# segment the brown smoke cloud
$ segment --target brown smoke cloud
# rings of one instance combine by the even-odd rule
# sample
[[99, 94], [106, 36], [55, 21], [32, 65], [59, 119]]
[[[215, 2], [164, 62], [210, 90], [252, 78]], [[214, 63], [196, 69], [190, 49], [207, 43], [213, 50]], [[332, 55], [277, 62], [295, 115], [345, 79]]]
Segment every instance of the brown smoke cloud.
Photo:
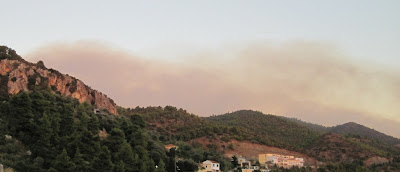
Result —
[[293, 42], [276, 45], [266, 42], [262, 42], [226, 47], [221, 50], [194, 52], [190, 54], [182, 55], [180, 62], [169, 62], [138, 57], [110, 45], [87, 41], [79, 41], [70, 43], [55, 43], [41, 47], [27, 55], [28, 60], [34, 61], [43, 60], [47, 66], [79, 78], [92, 87], [105, 93], [115, 100], [117, 104], [125, 107], [170, 105], [181, 107], [199, 115], [204, 116], [242, 109], [249, 109], [260, 110], [266, 113], [295, 117], [307, 121], [328, 125], [335, 125], [350, 121], [354, 121], [395, 136], [400, 137], [400, 90], [400, 76], [398, 71], [390, 70], [361, 61], [350, 61], [348, 57], [333, 46], [325, 43], [301, 42]]

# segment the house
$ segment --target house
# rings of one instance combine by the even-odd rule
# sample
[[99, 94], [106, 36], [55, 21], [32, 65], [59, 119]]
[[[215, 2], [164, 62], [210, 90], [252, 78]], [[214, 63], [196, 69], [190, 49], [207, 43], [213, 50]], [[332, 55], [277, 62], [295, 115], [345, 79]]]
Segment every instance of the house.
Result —
[[275, 154], [259, 154], [259, 160], [260, 164], [266, 167], [268, 167], [272, 166], [276, 164], [279, 167], [290, 168], [294, 166], [301, 167], [303, 167], [304, 162], [303, 158], [295, 158], [294, 156]]
[[249, 168], [255, 170], [260, 170], [260, 167], [255, 165], [254, 165]]
[[178, 149], [179, 147], [177, 145], [169, 144], [164, 146], [167, 151], [171, 151], [169, 150], [173, 148]]
[[251, 167], [251, 163], [248, 159], [247, 161], [244, 157], [240, 157], [237, 159], [238, 163], [242, 169], [245, 168], [250, 168]]
[[201, 167], [200, 167], [198, 172], [220, 172], [220, 163], [219, 163], [215, 161], [209, 160], [207, 160], [202, 163], [201, 162]]
[[261, 169], [258, 171], [263, 172], [270, 172], [270, 170], [266, 169]]

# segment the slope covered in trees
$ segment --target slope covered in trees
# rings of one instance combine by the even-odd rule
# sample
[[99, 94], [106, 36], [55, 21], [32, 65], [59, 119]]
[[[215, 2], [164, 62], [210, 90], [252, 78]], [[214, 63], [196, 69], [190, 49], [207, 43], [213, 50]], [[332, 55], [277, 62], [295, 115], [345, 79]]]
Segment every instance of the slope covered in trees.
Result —
[[259, 143], [277, 147], [286, 148], [292, 150], [300, 151], [315, 140], [322, 134], [320, 132], [312, 130], [308, 128], [289, 121], [273, 115], [266, 115], [260, 112], [248, 110], [241, 110], [235, 112], [222, 115], [208, 117], [207, 120], [215, 122], [221, 124], [225, 124], [232, 127], [241, 127], [241, 130], [247, 131], [252, 134], [250, 140], [255, 141]]
[[[388, 142], [375, 136], [387, 136], [383, 134], [357, 124], [359, 130], [350, 128], [347, 132], [337, 132], [342, 135], [332, 133], [333, 129], [319, 125], [300, 121], [296, 119], [292, 119], [271, 115], [266, 115], [260, 112], [248, 110], [241, 110], [235, 112], [204, 118], [210, 121], [232, 127], [238, 127], [245, 131], [249, 131], [252, 135], [251, 141], [255, 142], [305, 153], [312, 157], [316, 158], [323, 162], [345, 163], [362, 162], [372, 157], [385, 157], [389, 159], [395, 157], [400, 153], [400, 149], [396, 148], [392, 145], [386, 144]], [[374, 133], [374, 136], [368, 133]]]
[[349, 122], [341, 125], [334, 126], [329, 128], [329, 131], [336, 133], [347, 135], [357, 135], [366, 137], [378, 140], [383, 143], [389, 145], [393, 146], [394, 145], [400, 144], [400, 139], [390, 136], [375, 130], [359, 124], [353, 122]]
[[[0, 121], [2, 121], [0, 141], [0, 162], [7, 167], [11, 167], [18, 171], [157, 171], [163, 171], [169, 168], [170, 164], [164, 165], [164, 169], [155, 169], [155, 165], [162, 163], [169, 162], [170, 158], [166, 154], [162, 144], [155, 139], [153, 139], [145, 132], [143, 120], [139, 117], [134, 115], [129, 118], [93, 114], [93, 108], [87, 103], [80, 103], [75, 99], [60, 96], [47, 91], [35, 91], [29, 93], [25, 92], [19, 93], [13, 96], [7, 101], [3, 101], [0, 105]], [[99, 129], [104, 130], [108, 133], [107, 137], [101, 139], [99, 136]]]
[[[217, 116], [202, 118], [171, 106], [162, 107], [128, 108], [117, 107], [119, 116], [110, 115], [106, 110], [101, 113], [94, 113], [94, 102], [83, 102], [71, 97], [66, 97], [56, 91], [57, 89], [47, 83], [45, 78], [38, 76], [28, 78], [27, 90], [10, 95], [8, 84], [19, 80], [8, 75], [7, 70], [18, 67], [18, 64], [6, 69], [0, 79], [0, 163], [19, 171], [145, 171], [156, 172], [181, 170], [182, 171], [195, 171], [198, 163], [208, 159], [220, 162], [222, 170], [228, 170], [235, 166], [230, 161], [230, 157], [224, 157], [222, 152], [215, 144], [203, 145], [190, 141], [197, 138], [205, 137], [211, 141], [215, 140], [227, 142], [233, 139], [272, 146], [305, 153], [329, 164], [320, 170], [336, 171], [346, 169], [356, 170], [363, 169], [364, 160], [378, 156], [390, 159], [390, 163], [385, 166], [373, 166], [372, 169], [400, 169], [400, 149], [393, 147], [393, 143], [398, 143], [395, 138], [390, 138], [383, 134], [360, 125], [350, 124], [329, 128], [293, 119], [271, 115], [266, 115], [256, 111], [244, 110]], [[0, 46], [0, 60], [14, 60], [26, 63], [15, 51], [4, 46]], [[163, 145], [170, 143], [177, 144], [180, 148], [176, 150], [166, 151]], [[45, 68], [43, 62], [35, 64], [36, 68]], [[49, 70], [53, 75], [58, 75], [57, 70]], [[330, 131], [342, 134], [341, 136], [326, 132]], [[346, 160], [351, 160], [351, 164], [343, 164]], [[275, 169], [279, 171], [290, 171], [283, 169]], [[37, 84], [36, 80], [44, 81]]]
[[400, 144], [400, 139], [385, 134], [370, 128], [354, 122], [350, 122], [343, 124], [331, 127], [327, 127], [322, 125], [306, 122], [299, 119], [294, 118], [280, 117], [282, 118], [291, 121], [308, 128], [314, 130], [324, 133], [326, 133], [330, 132], [339, 134], [344, 135], [348, 137], [365, 137], [381, 144], [384, 144], [388, 146], [394, 146]]

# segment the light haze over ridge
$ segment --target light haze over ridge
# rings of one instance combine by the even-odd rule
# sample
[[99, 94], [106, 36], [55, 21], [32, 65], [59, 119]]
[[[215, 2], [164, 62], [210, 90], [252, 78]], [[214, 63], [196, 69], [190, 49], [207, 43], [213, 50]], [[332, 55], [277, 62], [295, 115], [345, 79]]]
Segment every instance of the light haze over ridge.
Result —
[[[351, 121], [358, 122], [395, 136], [400, 137], [400, 93], [400, 76], [399, 72], [400, 64], [400, 1], [395, 0], [379, 1], [370, 0], [366, 1], [289, 1], [207, 1], [67, 1], [63, 2], [39, 0], [40, 1], [12, 1], [2, 2], [0, 9], [1, 30], [0, 35], [0, 44], [13, 48], [27, 60], [44, 60], [46, 65], [78, 77], [93, 87], [107, 94], [119, 104], [127, 107], [169, 104], [183, 108], [200, 115], [217, 114], [240, 109], [250, 109], [261, 110], [266, 113], [297, 117], [307, 121], [330, 125]], [[105, 66], [109, 69], [102, 71], [95, 70]], [[106, 76], [109, 80], [102, 78], [99, 74]], [[121, 77], [113, 77], [117, 72]]]

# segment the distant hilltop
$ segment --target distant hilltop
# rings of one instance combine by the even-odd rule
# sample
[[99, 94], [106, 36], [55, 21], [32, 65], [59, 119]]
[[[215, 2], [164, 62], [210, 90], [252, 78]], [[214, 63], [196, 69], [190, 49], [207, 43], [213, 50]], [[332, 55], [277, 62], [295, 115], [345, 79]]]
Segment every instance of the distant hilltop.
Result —
[[87, 86], [80, 80], [68, 75], [60, 73], [56, 70], [46, 68], [43, 62], [40, 61], [35, 64], [26, 61], [12, 49], [5, 46], [0, 46], [0, 95], [0, 99], [3, 100], [4, 96], [16, 94], [22, 91], [28, 91], [46, 89], [50, 89], [55, 93], [65, 96], [70, 96], [79, 100], [79, 102], [88, 102], [97, 108], [100, 109], [106, 110], [115, 115], [118, 115], [116, 105], [113, 100], [109, 98], [104, 94]]

